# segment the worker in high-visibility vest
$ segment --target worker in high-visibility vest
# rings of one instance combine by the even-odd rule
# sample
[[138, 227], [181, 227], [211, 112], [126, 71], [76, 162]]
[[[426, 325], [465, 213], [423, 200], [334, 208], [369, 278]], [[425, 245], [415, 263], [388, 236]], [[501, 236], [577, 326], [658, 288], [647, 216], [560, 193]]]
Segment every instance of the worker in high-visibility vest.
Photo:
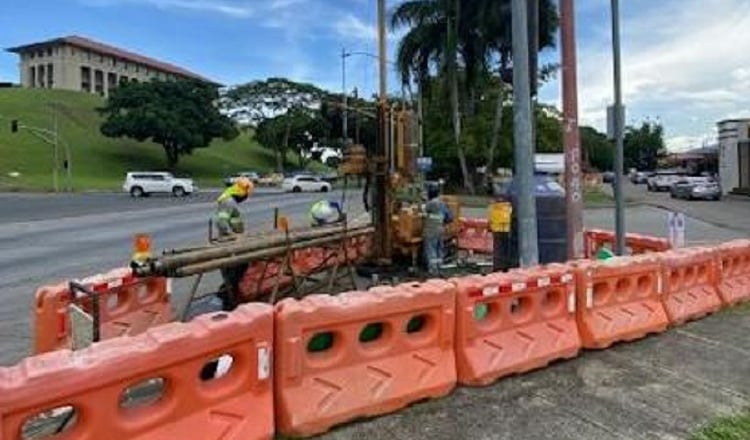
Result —
[[[246, 200], [253, 192], [254, 187], [251, 181], [244, 177], [240, 177], [217, 198], [217, 207], [214, 219], [220, 237], [243, 234], [245, 230], [244, 220], [238, 205]], [[224, 310], [231, 311], [238, 305], [238, 293], [239, 285], [247, 269], [248, 264], [240, 264], [235, 266], [222, 268], [221, 272], [224, 283], [219, 289], [218, 296], [222, 301]]]
[[424, 207], [425, 214], [423, 225], [423, 252], [427, 268], [429, 273], [434, 275], [438, 274], [440, 266], [443, 264], [444, 252], [443, 238], [445, 226], [453, 221], [452, 214], [449, 208], [440, 198], [440, 190], [438, 185], [429, 185], [427, 189], [427, 201]]
[[245, 177], [240, 177], [228, 188], [221, 194], [217, 200], [217, 209], [215, 214], [214, 221], [220, 236], [226, 236], [234, 234], [242, 234], [244, 231], [244, 220], [239, 208], [239, 204], [246, 200], [253, 191], [254, 187], [251, 181]]
[[343, 213], [341, 207], [337, 202], [325, 200], [320, 200], [312, 205], [310, 211], [310, 218], [311, 226], [322, 226], [339, 222], [343, 220]]

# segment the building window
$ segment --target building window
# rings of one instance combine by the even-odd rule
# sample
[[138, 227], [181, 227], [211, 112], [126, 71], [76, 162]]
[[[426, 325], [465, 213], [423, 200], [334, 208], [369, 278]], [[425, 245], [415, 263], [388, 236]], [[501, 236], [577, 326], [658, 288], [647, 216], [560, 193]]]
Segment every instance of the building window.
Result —
[[71, 47], [70, 50], [71, 55], [74, 56], [76, 53], [76, 49], [73, 47]]
[[120, 76], [120, 84], [121, 84], [125, 83], [129, 81], [129, 79], [128, 77], [123, 75], [124, 76]]
[[28, 83], [30, 87], [36, 87], [36, 70], [34, 66], [30, 66], [29, 69], [29, 74]]
[[95, 70], [94, 73], [94, 91], [98, 94], [103, 95], [104, 93], [104, 76], [102, 71], [100, 70]]
[[47, 87], [49, 88], [53, 88], [54, 86], [54, 71], [53, 64], [49, 63], [46, 70], [47, 74]]
[[86, 57], [88, 61], [91, 61], [91, 53], [90, 51], [86, 51]]
[[112, 66], [115, 67], [117, 66], [117, 59], [114, 57], [112, 57]]
[[47, 56], [52, 56], [53, 52], [51, 47], [48, 47], [47, 50]]
[[140, 72], [140, 66], [139, 64], [135, 64], [135, 72], [138, 73]]
[[117, 87], [117, 77], [116, 73], [109, 72], [107, 75], [107, 87], [108, 93], [112, 91], [113, 89]]
[[81, 90], [87, 92], [91, 92], [91, 69], [85, 66], [81, 66]]
[[43, 88], [45, 87], [44, 81], [46, 77], [45, 72], [45, 67], [42, 63], [42, 65], [37, 66], [37, 81], [38, 79], [37, 85], [38, 87]]
[[37, 52], [37, 57], [41, 58], [44, 57], [44, 52], [40, 50], [38, 51]]

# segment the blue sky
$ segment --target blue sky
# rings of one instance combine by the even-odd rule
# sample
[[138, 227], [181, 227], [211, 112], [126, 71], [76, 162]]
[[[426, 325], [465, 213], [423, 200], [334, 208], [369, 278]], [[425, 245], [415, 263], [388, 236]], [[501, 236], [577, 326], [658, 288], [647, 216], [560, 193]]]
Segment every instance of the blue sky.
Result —
[[[341, 90], [340, 48], [376, 53], [374, 0], [4, 0], [0, 23], [0, 46], [7, 47], [64, 35], [77, 34], [174, 63], [228, 85], [271, 76], [284, 76], [295, 80], [311, 82], [332, 90]], [[622, 7], [624, 90], [629, 123], [656, 117], [666, 125], [669, 147], [683, 150], [713, 136], [716, 120], [750, 115], [747, 103], [750, 96], [750, 31], [750, 0], [623, 0]], [[579, 74], [580, 122], [603, 129], [606, 104], [612, 101], [612, 81], [609, 0], [577, 0]], [[372, 92], [378, 83], [374, 60], [357, 56], [347, 59], [348, 86]], [[3, 52], [0, 56], [0, 80], [18, 81], [16, 56]], [[541, 100], [559, 106], [559, 84], [555, 80], [542, 88]], [[560, 54], [548, 50], [543, 57], [554, 61]], [[392, 51], [399, 36], [390, 35], [389, 46]], [[391, 84], [396, 88], [393, 74]]]

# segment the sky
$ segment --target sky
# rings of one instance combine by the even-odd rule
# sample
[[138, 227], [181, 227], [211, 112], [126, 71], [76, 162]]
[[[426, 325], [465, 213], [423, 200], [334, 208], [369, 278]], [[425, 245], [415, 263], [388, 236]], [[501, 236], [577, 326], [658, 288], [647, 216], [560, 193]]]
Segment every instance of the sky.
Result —
[[[275, 76], [316, 84], [333, 91], [342, 90], [341, 50], [376, 54], [376, 0], [3, 0], [3, 11], [0, 15], [0, 47], [5, 48], [61, 36], [76, 34], [179, 65], [227, 85]], [[750, 0], [622, 0], [621, 5], [623, 88], [628, 124], [636, 124], [644, 120], [658, 120], [665, 126], [668, 148], [677, 151], [696, 147], [715, 138], [715, 122], [721, 119], [750, 116], [750, 61]], [[610, 0], [576, 0], [580, 123], [605, 130], [605, 107], [613, 101]], [[353, 55], [346, 60], [347, 88], [372, 93], [377, 87], [376, 62], [366, 55]], [[3, 51], [0, 55], [0, 81], [19, 81], [17, 56]], [[540, 100], [560, 107], [560, 83], [555, 79], [541, 88]], [[548, 49], [542, 54], [545, 62], [557, 62], [559, 50]], [[394, 53], [400, 35], [391, 33], [388, 40], [389, 53]], [[390, 90], [399, 91], [396, 75], [390, 73]], [[388, 0], [389, 9], [400, 0]]]

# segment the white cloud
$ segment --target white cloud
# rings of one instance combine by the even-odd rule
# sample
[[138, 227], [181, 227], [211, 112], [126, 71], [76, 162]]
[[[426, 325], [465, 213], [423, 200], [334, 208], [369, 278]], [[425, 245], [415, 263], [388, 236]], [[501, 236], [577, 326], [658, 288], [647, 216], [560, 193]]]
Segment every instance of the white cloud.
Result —
[[[746, 111], [750, 94], [750, 70], [747, 66], [745, 54], [750, 52], [750, 5], [747, 0], [674, 0], [659, 2], [651, 0], [632, 0], [622, 3], [622, 43], [623, 93], [629, 121], [635, 122], [648, 116], [659, 116], [670, 136], [670, 148], [681, 148], [697, 139], [702, 143], [704, 133], [711, 133], [716, 121], [726, 115]], [[582, 124], [604, 127], [606, 106], [613, 101], [611, 46], [608, 23], [582, 23], [580, 19], [577, 27], [587, 26], [597, 37], [586, 41], [578, 41], [580, 119]], [[558, 84], [554, 89], [548, 88], [544, 93], [554, 101], [559, 91]], [[605, 12], [608, 19], [608, 2], [597, 2]]]
[[369, 24], [364, 22], [361, 18], [357, 17], [352, 14], [345, 14], [334, 25], [336, 32], [342, 37], [349, 39], [359, 39], [372, 41], [377, 39], [377, 30], [374, 23]]
[[162, 9], [178, 9], [211, 12], [235, 18], [246, 18], [252, 16], [255, 11], [250, 0], [222, 0], [218, 1], [212, 0], [81, 0], [82, 3], [93, 6], [108, 6], [122, 4], [144, 4], [156, 7]]

